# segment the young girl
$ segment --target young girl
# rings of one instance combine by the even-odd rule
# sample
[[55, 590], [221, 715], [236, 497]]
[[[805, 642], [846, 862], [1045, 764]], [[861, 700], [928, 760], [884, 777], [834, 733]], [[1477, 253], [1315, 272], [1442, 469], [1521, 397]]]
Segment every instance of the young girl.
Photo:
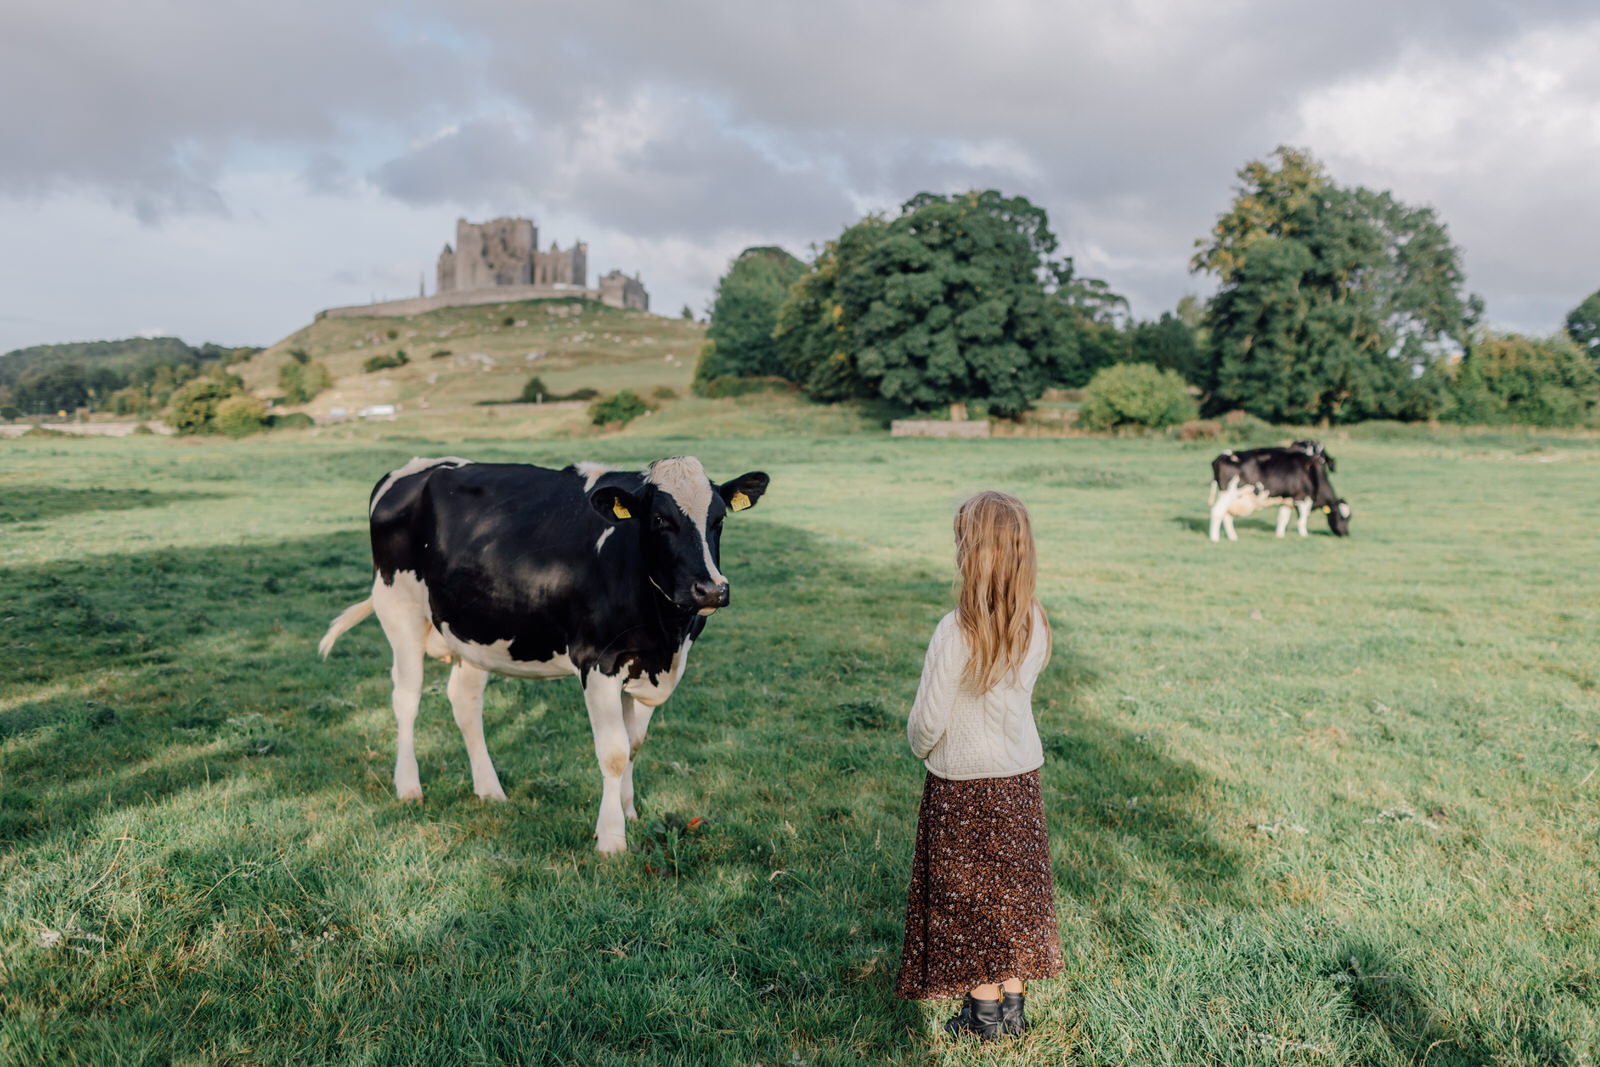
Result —
[[1037, 554], [1027, 512], [1019, 499], [987, 490], [961, 505], [954, 522], [959, 582], [958, 607], [939, 622], [932, 637], [907, 728], [911, 748], [928, 770], [920, 807], [897, 995], [910, 1000], [966, 996], [961, 1011], [944, 1025], [952, 1036], [970, 1033], [985, 1041], [1026, 1030], [1022, 980], [1051, 977], [1063, 971], [1038, 770], [1044, 757], [1030, 706], [1034, 682], [1051, 655], [1050, 625], [1034, 596]]

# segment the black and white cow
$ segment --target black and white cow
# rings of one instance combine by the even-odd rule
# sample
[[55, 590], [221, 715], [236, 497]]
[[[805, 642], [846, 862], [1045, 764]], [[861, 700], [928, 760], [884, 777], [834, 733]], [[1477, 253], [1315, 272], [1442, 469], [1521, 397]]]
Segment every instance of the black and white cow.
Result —
[[1219, 531], [1225, 529], [1229, 540], [1237, 540], [1232, 519], [1272, 505], [1278, 505], [1277, 537], [1285, 536], [1292, 506], [1298, 513], [1298, 529], [1301, 536], [1308, 536], [1307, 521], [1313, 506], [1326, 512], [1332, 532], [1339, 537], [1348, 535], [1349, 505], [1336, 495], [1327, 474], [1336, 465], [1318, 441], [1295, 441], [1287, 448], [1278, 447], [1224, 452], [1212, 461], [1213, 477], [1210, 492], [1210, 540], [1219, 541]]
[[376, 611], [393, 651], [393, 707], [399, 729], [394, 784], [400, 800], [422, 798], [413, 740], [426, 654], [453, 661], [447, 692], [470, 759], [475, 792], [484, 799], [506, 799], [483, 739], [482, 698], [490, 672], [530, 679], [576, 675], [583, 688], [603, 783], [596, 833], [598, 851], [611, 854], [625, 848], [625, 820], [635, 818], [632, 767], [652, 714], [682, 679], [690, 647], [714, 611], [730, 603], [729, 582], [718, 567], [724, 514], [754, 506], [768, 486], [768, 475], [754, 471], [719, 486], [711, 483], [697, 458], [677, 457], [655, 461], [642, 472], [616, 471], [588, 463], [557, 470], [527, 465], [478, 463], [457, 458], [415, 459], [380, 480], [370, 498], [369, 513], [375, 575], [371, 597], [336, 617], [318, 647], [324, 657], [340, 635]]

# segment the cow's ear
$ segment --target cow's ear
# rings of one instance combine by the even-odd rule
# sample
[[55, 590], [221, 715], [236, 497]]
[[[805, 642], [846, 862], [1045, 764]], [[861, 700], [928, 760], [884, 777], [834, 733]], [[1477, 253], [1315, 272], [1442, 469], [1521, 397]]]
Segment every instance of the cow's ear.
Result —
[[762, 472], [749, 472], [718, 487], [718, 491], [729, 510], [740, 511], [753, 507], [766, 490], [769, 483], [769, 476]]
[[638, 518], [644, 514], [644, 506], [637, 497], [623, 489], [612, 487], [603, 487], [594, 491], [589, 497], [591, 505], [602, 517], [613, 523]]

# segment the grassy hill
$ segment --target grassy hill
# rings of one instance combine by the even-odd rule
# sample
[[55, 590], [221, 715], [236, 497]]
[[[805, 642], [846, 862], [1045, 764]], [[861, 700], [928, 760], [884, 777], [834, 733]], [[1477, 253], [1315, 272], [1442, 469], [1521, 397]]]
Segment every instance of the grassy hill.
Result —
[[[704, 330], [703, 324], [610, 307], [576, 298], [450, 308], [404, 317], [321, 318], [233, 368], [251, 388], [268, 396], [278, 391], [278, 372], [297, 348], [328, 366], [336, 385], [303, 408], [321, 414], [339, 406], [351, 411], [373, 403], [400, 403], [410, 410], [475, 404], [487, 400], [516, 400], [528, 379], [537, 374], [553, 392], [564, 394], [583, 387], [609, 392], [628, 387], [646, 393], [662, 385], [686, 395]], [[410, 361], [404, 366], [369, 373], [363, 367], [373, 356], [391, 356], [403, 349]]]

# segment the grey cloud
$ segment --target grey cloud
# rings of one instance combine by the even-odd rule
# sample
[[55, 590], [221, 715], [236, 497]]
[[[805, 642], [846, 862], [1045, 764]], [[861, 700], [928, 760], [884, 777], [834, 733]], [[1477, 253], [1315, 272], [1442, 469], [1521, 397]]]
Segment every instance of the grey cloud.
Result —
[[647, 140], [598, 161], [574, 144], [580, 133], [571, 127], [529, 130], [526, 125], [505, 117], [475, 121], [438, 136], [378, 168], [371, 177], [378, 186], [395, 197], [413, 203], [468, 204], [486, 207], [533, 203], [569, 209], [602, 225], [643, 238], [682, 236], [701, 239], [732, 231], [780, 227], [801, 232], [828, 232], [855, 217], [849, 199], [813, 164], [791, 169], [773, 163], [744, 140], [715, 129], [713, 121], [690, 104]]
[[[329, 195], [366, 195], [349, 175], [367, 173], [379, 190], [405, 203], [534, 212], [559, 210], [644, 240], [680, 239], [719, 248], [734, 234], [764, 234], [797, 246], [834, 235], [865, 204], [889, 209], [917, 191], [993, 185], [1046, 205], [1066, 251], [1100, 270], [1147, 314], [1208, 283], [1184, 273], [1192, 243], [1225, 205], [1235, 169], [1293, 134], [1296, 103], [1313, 90], [1393, 69], [1417, 53], [1485, 58], [1525, 31], [1594, 18], [1592, 2], [1354, 0], [1321, 6], [1249, 0], [1222, 8], [1174, 0], [1129, 5], [901, 0], [757, 4], [696, 0], [675, 4], [533, 5], [497, 0], [414, 0], [399, 8], [380, 0], [239, 5], [173, 0], [156, 20], [145, 7], [56, 0], [13, 0], [0, 20], [0, 96], [30, 105], [0, 109], [0, 194], [36, 196], [72, 186], [98, 189], [149, 221], [179, 211], [222, 211], [216, 177], [244, 154], [283, 151], [302, 161], [305, 187]], [[594, 150], [640, 99], [657, 103], [650, 124], [609, 156]], [[1509, 295], [1533, 277], [1521, 259], [1498, 275], [1492, 250], [1468, 253]], [[1027, 156], [1029, 167], [949, 151], [998, 141]], [[1515, 239], [1487, 225], [1454, 230], [1496, 242]], [[387, 160], [373, 144], [423, 138]], [[1464, 194], [1452, 202], [1477, 208], [1493, 198]]]
[[233, 151], [273, 145], [330, 145], [355, 123], [405, 122], [436, 107], [456, 104], [471, 96], [470, 66], [455, 48], [404, 34], [377, 0], [330, 5], [304, 0], [256, 6], [181, 0], [160, 7], [53, 0], [18, 0], [7, 5], [0, 34], [0, 97], [10, 102], [0, 113], [0, 192], [31, 197], [71, 188], [100, 189], [149, 219], [174, 211], [217, 209], [217, 170]]

